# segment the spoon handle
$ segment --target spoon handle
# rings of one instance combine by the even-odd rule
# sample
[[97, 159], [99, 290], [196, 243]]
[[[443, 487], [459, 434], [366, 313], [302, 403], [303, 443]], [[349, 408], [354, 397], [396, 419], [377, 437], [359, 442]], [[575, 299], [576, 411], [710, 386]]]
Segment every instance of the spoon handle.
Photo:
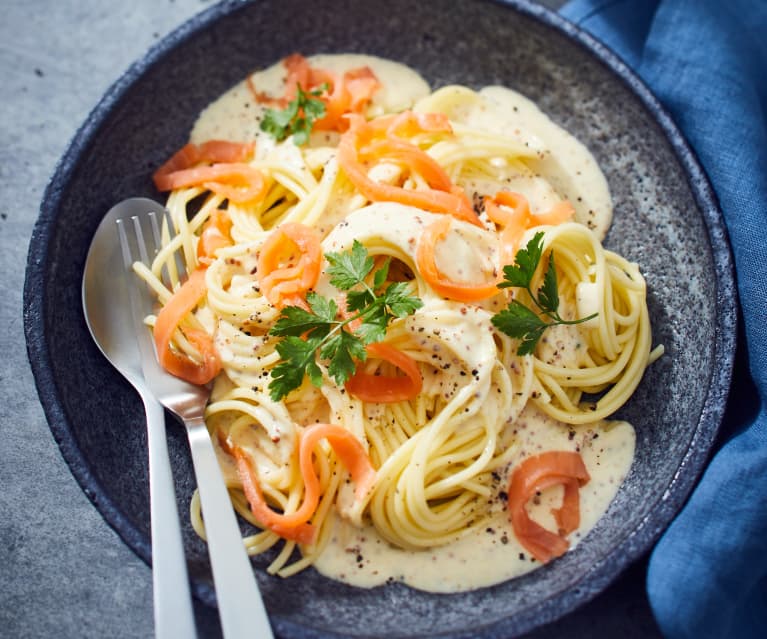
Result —
[[265, 639], [273, 637], [269, 621], [242, 538], [231, 502], [206, 425], [202, 417], [184, 419], [188, 434], [192, 458], [197, 480], [223, 636], [227, 639], [251, 639], [255, 637]]
[[153, 586], [155, 637], [159, 639], [172, 639], [178, 637], [196, 637], [195, 623], [173, 480], [169, 462], [163, 406], [152, 396], [146, 393], [143, 397], [147, 420], [151, 522]]

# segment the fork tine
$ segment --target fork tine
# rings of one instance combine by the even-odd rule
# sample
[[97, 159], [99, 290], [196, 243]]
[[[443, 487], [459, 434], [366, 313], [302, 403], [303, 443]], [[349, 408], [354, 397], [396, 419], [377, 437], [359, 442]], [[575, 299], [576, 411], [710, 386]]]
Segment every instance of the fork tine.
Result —
[[[140, 259], [145, 265], [150, 265], [150, 263], [143, 231], [141, 221], [138, 216], [133, 216], [131, 220], [133, 224], [135, 236], [136, 237]], [[149, 216], [154, 215], [149, 212]]]
[[154, 241], [155, 253], [159, 250], [162, 245], [161, 239], [161, 235], [158, 221], [157, 216], [154, 211], [150, 211], [148, 215], [151, 223], [152, 234]]
[[[188, 272], [185, 261], [176, 249], [163, 265], [160, 275], [163, 282], [169, 289], [173, 290], [173, 283], [184, 279]], [[167, 242], [173, 241], [175, 234], [175, 228], [169, 211], [166, 207], [161, 215], [162, 227], [161, 228], [157, 217], [153, 215], [152, 220], [152, 226], [158, 252], [163, 245], [162, 239], [164, 236]]]
[[123, 265], [126, 270], [130, 270], [133, 263], [135, 261], [133, 257], [129, 241], [125, 229], [124, 219], [117, 219], [116, 224], [123, 260]]
[[[162, 246], [162, 234], [158, 217], [154, 212], [150, 212], [149, 217], [155, 249], [154, 256], [158, 254]], [[160, 273], [160, 278], [166, 286], [170, 288], [170, 284], [172, 280], [171, 269], [167, 263], [162, 266]], [[172, 239], [172, 227], [170, 223], [169, 211], [166, 208], [161, 216], [164, 228], [167, 228], [169, 239]], [[175, 263], [175, 254], [173, 257]]]

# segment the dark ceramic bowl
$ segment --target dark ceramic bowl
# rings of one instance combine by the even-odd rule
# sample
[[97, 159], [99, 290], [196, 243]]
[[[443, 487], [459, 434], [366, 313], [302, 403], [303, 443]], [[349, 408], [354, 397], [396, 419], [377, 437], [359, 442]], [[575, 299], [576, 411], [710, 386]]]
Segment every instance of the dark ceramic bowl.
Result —
[[[275, 629], [284, 637], [375, 636], [511, 637], [557, 618], [602, 590], [631, 562], [647, 551], [681, 506], [698, 477], [720, 422], [730, 381], [735, 325], [732, 265], [721, 218], [707, 180], [684, 140], [648, 90], [606, 49], [546, 9], [525, 3], [388, 0], [384, 16], [377, 2], [315, 0], [309, 13], [298, 0], [266, 0], [252, 3], [228, 2], [214, 7], [181, 27], [130, 69], [105, 95], [74, 139], [46, 191], [30, 248], [25, 294], [25, 321], [29, 355], [49, 425], [76, 479], [105, 518], [144, 561], [151, 558], [144, 414], [137, 395], [99, 353], [87, 330], [81, 310], [80, 286], [88, 244], [103, 214], [118, 200], [131, 196], [158, 196], [150, 182], [151, 171], [183, 144], [200, 109], [252, 70], [269, 64], [292, 52], [365, 52], [401, 61], [420, 71], [435, 87], [454, 82], [476, 87], [497, 82], [519, 90], [590, 147], [607, 176], [615, 202], [615, 218], [606, 245], [640, 264], [647, 278], [654, 342], [665, 344], [666, 355], [652, 366], [621, 416], [633, 422], [638, 434], [636, 459], [628, 477], [608, 511], [585, 540], [563, 558], [516, 580], [465, 594], [433, 595], [394, 585], [365, 590], [334, 583], [309, 570], [286, 581], [266, 574], [264, 556], [253, 560]], [[205, 547], [185, 522], [185, 542], [195, 594], [209, 605], [216, 604]], [[174, 425], [168, 431], [181, 513], [185, 512], [195, 484], [183, 431]], [[689, 322], [689, 309], [695, 309], [697, 322]]]

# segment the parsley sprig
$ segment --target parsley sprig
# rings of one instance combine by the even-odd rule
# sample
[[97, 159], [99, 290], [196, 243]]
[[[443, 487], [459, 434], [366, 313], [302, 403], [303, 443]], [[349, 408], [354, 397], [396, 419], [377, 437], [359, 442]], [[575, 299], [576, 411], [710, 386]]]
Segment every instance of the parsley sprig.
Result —
[[282, 141], [291, 134], [296, 145], [300, 146], [306, 143], [315, 121], [321, 119], [326, 114], [326, 107], [320, 96], [329, 89], [326, 82], [315, 89], [305, 93], [298, 84], [296, 97], [290, 101], [286, 109], [267, 109], [260, 125], [260, 129], [270, 134], [278, 141]]
[[544, 232], [537, 232], [524, 248], [519, 250], [515, 257], [515, 264], [504, 266], [504, 281], [498, 284], [499, 288], [515, 287], [525, 289], [537, 310], [532, 309], [515, 299], [510, 302], [507, 308], [492, 317], [492, 322], [502, 332], [521, 341], [517, 351], [520, 356], [533, 353], [546, 328], [555, 325], [572, 325], [585, 322], [596, 317], [598, 313], [576, 320], [564, 320], [559, 314], [559, 300], [556, 269], [553, 250], [550, 254], [548, 265], [542, 284], [536, 295], [531, 289], [532, 281], [543, 254], [542, 244]]
[[[423, 305], [418, 297], [410, 295], [410, 285], [405, 282], [391, 282], [386, 286], [390, 260], [374, 271], [374, 261], [363, 245], [355, 240], [350, 251], [326, 254], [331, 285], [346, 293], [346, 319], [340, 318], [336, 301], [313, 292], [307, 294], [308, 311], [295, 305], [286, 307], [268, 334], [282, 338], [275, 347], [282, 360], [271, 370], [270, 395], [277, 402], [302, 384], [306, 375], [315, 386], [321, 386], [323, 376], [317, 358], [328, 361], [327, 372], [340, 387], [354, 374], [357, 362], [366, 360], [366, 345], [384, 340], [389, 323], [396, 318], [402, 318], [413, 313]], [[351, 330], [350, 325], [358, 320], [360, 324]], [[372, 284], [367, 283], [372, 272]]]

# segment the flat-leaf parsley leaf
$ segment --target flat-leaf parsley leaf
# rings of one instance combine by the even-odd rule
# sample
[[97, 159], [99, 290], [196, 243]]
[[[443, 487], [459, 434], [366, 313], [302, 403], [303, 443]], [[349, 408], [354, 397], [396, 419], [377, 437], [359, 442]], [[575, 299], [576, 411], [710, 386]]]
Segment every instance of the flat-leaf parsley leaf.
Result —
[[320, 98], [328, 89], [328, 83], [324, 83], [317, 88], [307, 92], [303, 91], [299, 85], [296, 86], [296, 97], [290, 101], [287, 107], [281, 110], [268, 108], [260, 125], [261, 130], [271, 134], [278, 142], [293, 134], [293, 141], [297, 146], [301, 146], [307, 142], [314, 123], [325, 115], [326, 111], [325, 103]]
[[[346, 318], [340, 318], [337, 302], [313, 292], [307, 294], [308, 310], [293, 305], [285, 308], [268, 334], [283, 338], [275, 347], [282, 360], [272, 369], [269, 387], [271, 399], [278, 401], [302, 384], [306, 375], [316, 387], [322, 385], [322, 372], [317, 362], [318, 358], [328, 362], [327, 373], [340, 387], [355, 373], [357, 362], [366, 360], [366, 345], [384, 340], [389, 323], [396, 318], [402, 318], [415, 312], [423, 304], [419, 298], [410, 294], [410, 285], [403, 282], [387, 283], [389, 260], [374, 271], [375, 263], [361, 243], [355, 240], [351, 250], [341, 253], [330, 252], [325, 255], [329, 265], [327, 271], [332, 285], [346, 293]], [[366, 283], [372, 272], [372, 285]]]
[[515, 257], [515, 264], [504, 266], [504, 281], [498, 284], [499, 288], [517, 287], [526, 290], [530, 298], [537, 308], [537, 312], [515, 299], [510, 302], [507, 308], [493, 316], [492, 322], [499, 330], [513, 338], [521, 340], [517, 353], [520, 355], [532, 354], [545, 330], [551, 325], [571, 325], [585, 322], [596, 317], [598, 313], [576, 320], [564, 320], [558, 313], [559, 301], [557, 277], [553, 250], [549, 256], [549, 261], [542, 285], [535, 294], [531, 289], [532, 280], [543, 254], [543, 232], [537, 232], [524, 248], [519, 250]]

